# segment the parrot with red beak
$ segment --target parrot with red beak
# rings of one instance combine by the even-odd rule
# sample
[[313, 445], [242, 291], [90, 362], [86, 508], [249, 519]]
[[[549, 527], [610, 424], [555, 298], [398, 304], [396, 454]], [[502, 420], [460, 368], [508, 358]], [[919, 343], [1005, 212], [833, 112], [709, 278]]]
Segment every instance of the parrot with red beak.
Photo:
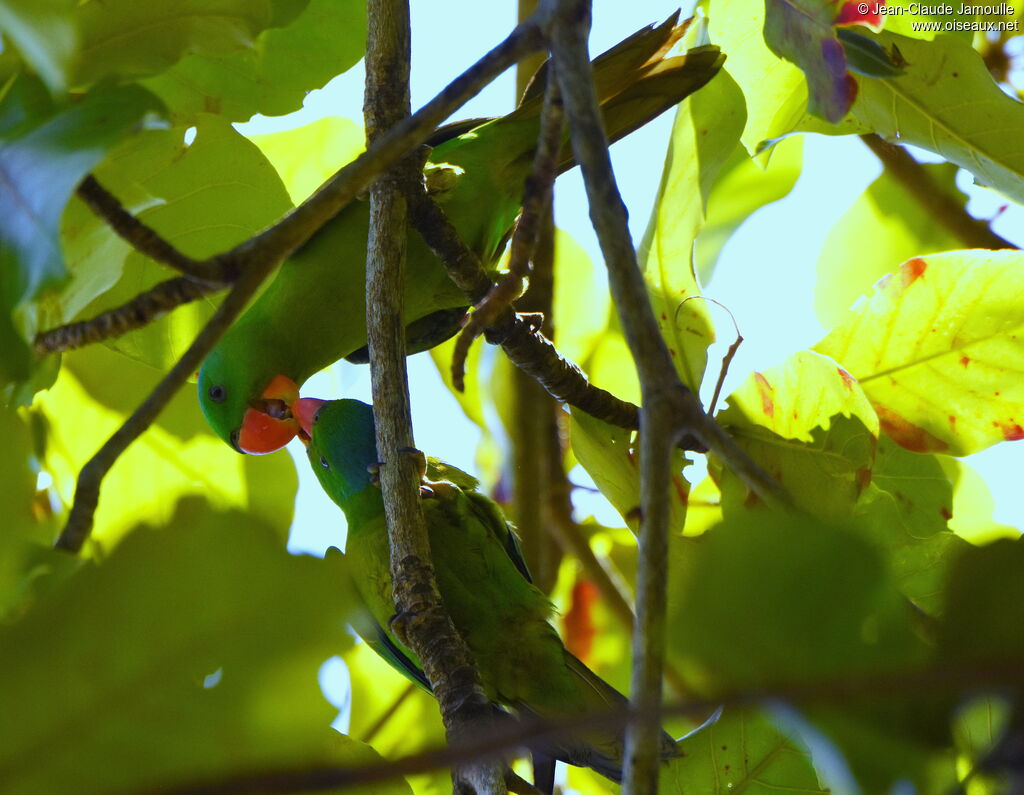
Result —
[[[310, 376], [339, 359], [366, 362], [365, 266], [369, 220], [368, 203], [354, 200], [281, 266], [274, 280], [206, 358], [198, 378], [200, 407], [214, 432], [240, 452], [261, 454], [278, 450], [299, 432], [299, 425], [289, 408], [298, 396], [298, 387]], [[457, 123], [435, 133], [424, 176], [427, 188], [441, 205], [464, 241], [488, 268], [494, 268], [520, 208], [526, 180], [532, 169], [546, 78], [540, 72], [515, 111], [501, 118]], [[642, 29], [592, 62], [608, 140], [615, 141], [667, 110], [707, 83], [719, 70], [725, 58], [714, 45], [695, 48], [683, 55], [667, 56], [687, 26], [676, 24], [678, 13], [660, 25]], [[459, 330], [468, 299], [450, 280], [442, 264], [413, 229], [408, 231], [404, 293], [407, 353], [415, 353], [437, 345]], [[559, 161], [562, 172], [574, 165], [567, 138]]]

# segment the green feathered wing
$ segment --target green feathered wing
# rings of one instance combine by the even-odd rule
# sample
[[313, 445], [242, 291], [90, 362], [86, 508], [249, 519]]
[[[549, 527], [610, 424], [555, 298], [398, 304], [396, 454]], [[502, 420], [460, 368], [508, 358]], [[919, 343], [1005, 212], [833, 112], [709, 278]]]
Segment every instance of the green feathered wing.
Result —
[[[436, 578], [447, 611], [478, 665], [488, 698], [519, 713], [548, 718], [564, 718], [603, 713], [627, 700], [566, 650], [550, 622], [554, 606], [532, 584], [513, 529], [495, 502], [476, 490], [476, 480], [456, 469], [435, 463], [428, 466], [427, 477], [446, 476], [448, 480], [424, 480], [421, 503], [427, 523]], [[357, 590], [374, 621], [358, 629], [376, 651], [410, 679], [424, 684], [417, 658], [388, 629], [394, 611], [383, 500], [369, 469], [376, 459], [371, 407], [357, 401], [344, 400], [325, 403], [313, 424], [308, 456], [327, 494], [344, 510], [348, 520], [346, 553]], [[623, 740], [621, 732], [591, 730], [568, 736], [536, 750], [575, 765], [590, 767], [614, 781], [621, 778]], [[661, 750], [665, 759], [676, 753], [674, 742], [665, 734]]]

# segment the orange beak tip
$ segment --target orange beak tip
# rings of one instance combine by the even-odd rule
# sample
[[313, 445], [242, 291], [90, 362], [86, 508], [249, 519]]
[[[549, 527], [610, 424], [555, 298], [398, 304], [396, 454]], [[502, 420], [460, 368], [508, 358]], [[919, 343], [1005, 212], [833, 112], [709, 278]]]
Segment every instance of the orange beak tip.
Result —
[[312, 432], [312, 428], [319, 410], [327, 401], [315, 398], [300, 398], [291, 405], [291, 410], [293, 415], [299, 423], [301, 431], [307, 439], [311, 438]]

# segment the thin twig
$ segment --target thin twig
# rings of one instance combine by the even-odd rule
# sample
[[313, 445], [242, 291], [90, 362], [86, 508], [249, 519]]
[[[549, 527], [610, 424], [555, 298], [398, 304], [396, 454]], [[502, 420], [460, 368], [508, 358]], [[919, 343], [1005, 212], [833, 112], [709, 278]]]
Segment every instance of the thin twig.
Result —
[[936, 181], [924, 166], [916, 160], [902, 147], [887, 142], [875, 133], [860, 135], [862, 140], [878, 158], [886, 169], [913, 198], [918, 201], [930, 216], [967, 247], [987, 249], [1014, 249], [1019, 247], [992, 231], [987, 223], [971, 216], [963, 205], [945, 191]]
[[116, 308], [104, 312], [90, 319], [61, 326], [39, 333], [34, 341], [34, 349], [39, 355], [76, 349], [86, 345], [121, 336], [130, 331], [146, 326], [173, 309], [224, 289], [224, 284], [217, 282], [200, 282], [188, 277], [177, 277], [160, 283], [136, 296], [128, 302]]
[[114, 232], [138, 251], [158, 262], [168, 266], [187, 276], [202, 280], [215, 280], [219, 274], [210, 273], [210, 260], [196, 260], [182, 253], [151, 228], [139, 220], [124, 208], [120, 201], [115, 197], [90, 174], [78, 185], [77, 194], [97, 216], [106, 221]]
[[[372, 186], [370, 193], [370, 217], [366, 272], [366, 302], [372, 390], [375, 408], [377, 449], [385, 464], [380, 470], [390, 550], [390, 565], [396, 614], [395, 630], [417, 655], [439, 704], [449, 743], [471, 735], [494, 720], [495, 710], [485, 693], [470, 653], [446, 612], [434, 576], [426, 521], [419, 505], [421, 472], [415, 456], [402, 453], [414, 448], [405, 358], [403, 306], [407, 212], [401, 183], [418, 184], [421, 180], [423, 162], [409, 157]], [[410, 26], [408, 0], [368, 0], [365, 113], [368, 143], [372, 143], [408, 115], [409, 107]], [[456, 791], [504, 795], [506, 766], [500, 757], [463, 763], [452, 770]]]
[[564, 115], [557, 82], [552, 68], [548, 73], [548, 80], [540, 121], [540, 131], [531, 174], [526, 179], [521, 214], [511, 241], [509, 270], [499, 282], [491, 287], [484, 299], [479, 302], [456, 342], [452, 360], [453, 380], [462, 381], [466, 357], [473, 340], [496, 321], [499, 316], [521, 293], [524, 279], [530, 275], [530, 263], [536, 248], [541, 227], [551, 205], [552, 189], [558, 170]]
[[405, 702], [418, 688], [416, 684], [408, 683], [393, 701], [370, 727], [366, 731], [361, 738], [362, 742], [367, 744], [371, 744], [376, 736], [393, 717]]
[[[373, 783], [424, 772], [487, 755], [492, 756], [578, 732], [582, 729], [618, 728], [640, 717], [635, 709], [620, 709], [591, 713], [566, 719], [520, 721], [470, 738], [458, 745], [424, 751], [398, 759], [378, 762], [358, 767], [325, 766], [321, 768], [282, 769], [246, 774], [231, 778], [152, 790], [152, 795], [234, 795], [238, 793], [300, 793]], [[1012, 658], [994, 662], [972, 661], [946, 666], [932, 666], [825, 681], [809, 681], [798, 684], [758, 690], [739, 690], [720, 694], [717, 698], [684, 700], [664, 705], [663, 713], [673, 715], [704, 715], [720, 707], [730, 710], [757, 708], [761, 704], [782, 702], [810, 706], [819, 704], [846, 705], [874, 700], [887, 702], [910, 695], [950, 697], [951, 687], [968, 691], [991, 690], [1024, 685], [1024, 659]]]
[[[512, 363], [535, 378], [555, 398], [618, 427], [636, 429], [638, 422], [638, 408], [591, 384], [578, 366], [564, 358], [550, 342], [522, 317], [507, 309], [486, 332], [487, 340], [493, 344], [500, 344]], [[454, 227], [437, 204], [420, 189], [409, 195], [410, 221], [446, 267], [450, 278], [476, 303], [486, 295], [492, 284], [476, 256], [460, 238]]]

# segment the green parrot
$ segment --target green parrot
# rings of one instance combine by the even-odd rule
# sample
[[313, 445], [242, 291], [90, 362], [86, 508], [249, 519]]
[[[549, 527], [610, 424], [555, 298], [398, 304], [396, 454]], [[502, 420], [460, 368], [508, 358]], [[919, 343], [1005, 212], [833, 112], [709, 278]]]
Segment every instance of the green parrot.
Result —
[[[520, 714], [545, 718], [567, 718], [604, 712], [627, 703], [627, 699], [567, 651], [549, 620], [554, 608], [542, 592], [533, 586], [513, 529], [496, 503], [476, 490], [477, 480], [451, 466], [424, 460], [424, 471], [441, 480], [422, 480], [421, 495], [438, 586], [451, 619], [473, 654], [488, 698]], [[361, 401], [303, 398], [294, 403], [294, 411], [308, 437], [308, 457], [324, 490], [347, 516], [348, 532], [345, 552], [356, 589], [376, 624], [357, 628], [373, 649], [410, 680], [430, 688], [415, 656], [389, 629], [395, 612], [390, 575], [389, 548], [382, 494], [374, 475], [377, 458], [372, 408]], [[533, 751], [574, 765], [589, 767], [615, 782], [622, 778], [623, 735], [613, 730], [592, 729], [550, 742]], [[663, 732], [660, 751], [664, 760], [679, 754], [673, 739]]]
[[[365, 265], [369, 215], [367, 202], [353, 201], [280, 267], [277, 277], [209, 354], [199, 374], [198, 392], [202, 411], [215, 433], [242, 453], [269, 453], [283, 446], [300, 430], [288, 407], [298, 398], [298, 386], [316, 372], [342, 358], [366, 361]], [[427, 187], [448, 214], [463, 239], [487, 267], [494, 267], [521, 206], [525, 181], [532, 168], [545, 82], [540, 72], [515, 111], [500, 119], [464, 121], [437, 131], [424, 173]], [[704, 85], [718, 72], [725, 58], [715, 46], [698, 47], [681, 56], [666, 56], [686, 28], [676, 24], [678, 14], [658, 26], [643, 29], [593, 61], [595, 79], [609, 139], [614, 141], [638, 128]], [[407, 275], [403, 300], [409, 354], [433, 347], [458, 331], [468, 301], [417, 233], [410, 229], [407, 241]], [[573, 163], [567, 141], [562, 154], [561, 171], [569, 169]]]

